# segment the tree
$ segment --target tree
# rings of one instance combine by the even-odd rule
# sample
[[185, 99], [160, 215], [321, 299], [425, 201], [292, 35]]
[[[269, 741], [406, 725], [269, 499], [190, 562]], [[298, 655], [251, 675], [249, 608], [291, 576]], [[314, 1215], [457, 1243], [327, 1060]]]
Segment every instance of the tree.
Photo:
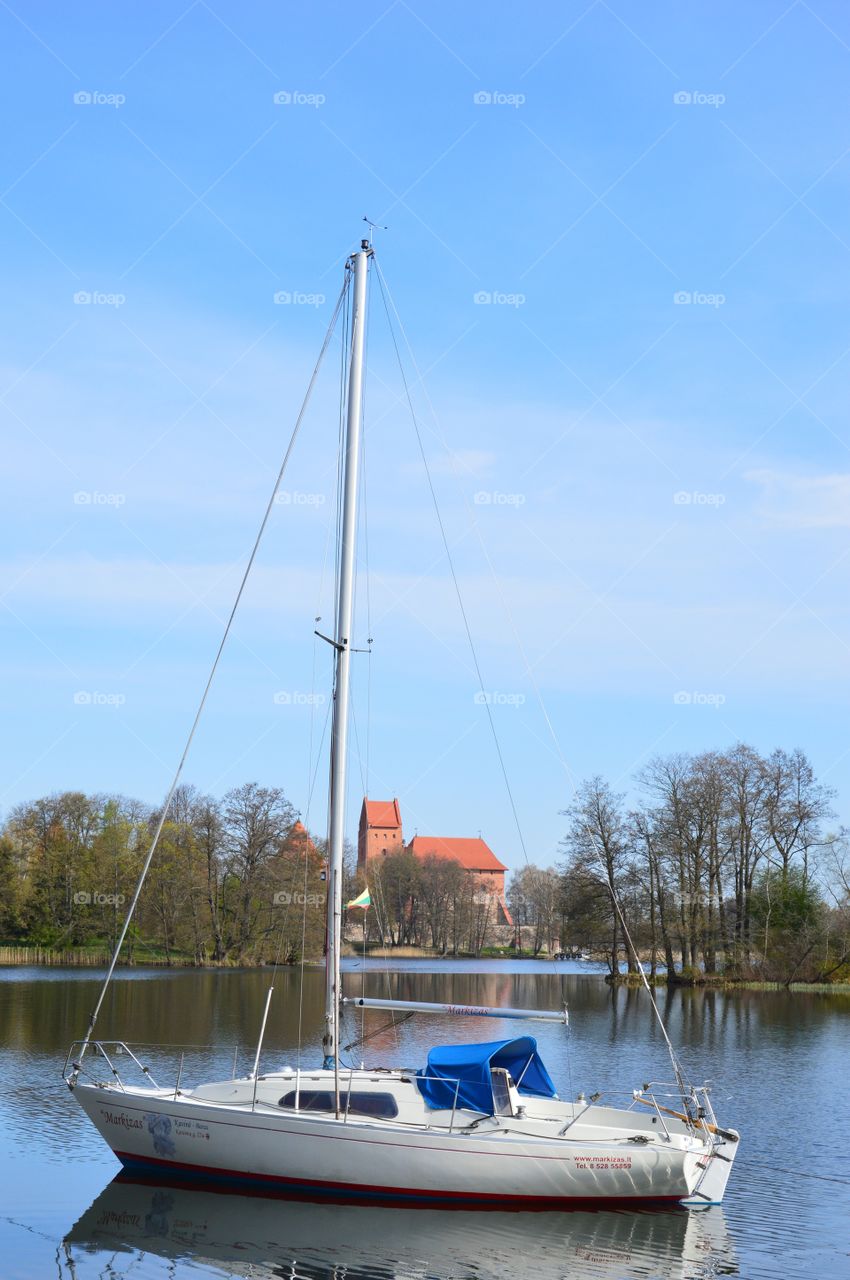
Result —
[[12, 842], [20, 869], [20, 898], [22, 918], [27, 933], [34, 941], [45, 944], [77, 945], [86, 941], [93, 934], [99, 938], [109, 937], [113, 875], [113, 869], [97, 856], [96, 837], [101, 830], [109, 800], [102, 796], [87, 796], [77, 791], [55, 794], [15, 808], [10, 815], [5, 834]]
[[223, 908], [222, 893], [223, 871], [225, 856], [225, 832], [219, 805], [210, 797], [193, 794], [193, 823], [198, 850], [203, 866], [204, 894], [212, 945], [212, 959], [217, 963], [225, 959], [226, 951], [223, 930]]
[[824, 932], [824, 944], [820, 969], [817, 976], [819, 981], [850, 980], [850, 833], [842, 828], [829, 844], [825, 862], [827, 892], [830, 902], [827, 908]]
[[294, 963], [305, 957], [321, 955], [326, 931], [327, 885], [325, 874], [327, 852], [323, 845], [314, 841], [300, 823], [296, 823], [287, 836], [279, 851], [270, 862], [268, 870], [271, 883], [274, 908], [274, 935], [269, 938], [275, 958], [287, 963]]
[[536, 957], [545, 947], [548, 951], [558, 939], [562, 898], [562, 882], [557, 872], [550, 868], [543, 869], [533, 864], [529, 864], [513, 873], [508, 892], [508, 904], [520, 938], [524, 927], [530, 933], [533, 953]]
[[650, 932], [654, 949], [659, 929], [668, 973], [674, 970], [674, 942], [678, 947], [682, 967], [696, 972], [701, 962], [706, 970], [714, 972], [724, 913], [722, 878], [726, 854], [720, 835], [725, 803], [720, 758], [713, 752], [693, 757], [682, 754], [654, 758], [642, 771], [638, 778], [650, 804], [632, 816], [633, 830], [646, 855], [645, 877], [650, 907]]
[[371, 892], [375, 911], [369, 913], [373, 918], [370, 923], [380, 931], [382, 943], [387, 935], [391, 945], [411, 944], [417, 940], [420, 921], [420, 893], [422, 878], [422, 865], [409, 848], [402, 848], [370, 861], [369, 874]]
[[568, 859], [564, 869], [564, 891], [567, 908], [567, 920], [572, 926], [582, 929], [587, 940], [600, 941], [599, 933], [607, 933], [606, 956], [610, 974], [619, 973], [620, 945], [625, 947], [629, 971], [636, 971], [637, 961], [622, 934], [621, 926], [612, 895], [617, 894], [628, 871], [632, 850], [631, 833], [622, 808], [623, 796], [612, 792], [607, 782], [597, 775], [581, 786], [572, 805], [565, 813], [570, 822], [564, 845]]
[[801, 865], [784, 868], [765, 867], [755, 881], [751, 898], [752, 923], [759, 936], [764, 976], [789, 984], [797, 978], [822, 938], [826, 909], [823, 901]]
[[674, 974], [677, 952], [682, 973], [692, 980], [717, 971], [721, 962], [728, 976], [772, 973], [782, 978], [843, 965], [843, 942], [830, 946], [827, 933], [843, 939], [844, 901], [826, 907], [817, 882], [819, 861], [831, 867], [841, 841], [824, 833], [824, 824], [831, 815], [832, 791], [818, 782], [804, 752], [776, 750], [766, 757], [741, 742], [726, 751], [656, 757], [638, 775], [645, 802], [631, 812], [624, 826], [620, 801], [600, 778], [587, 782], [571, 811], [564, 882], [571, 922], [593, 937], [606, 928], [612, 932], [607, 951], [613, 973], [617, 920], [599, 891], [612, 878], [634, 945], [648, 951], [653, 974], [662, 950], [668, 974]]
[[835, 791], [816, 782], [811, 764], [799, 748], [790, 753], [777, 749], [765, 761], [767, 787], [766, 810], [768, 832], [783, 878], [787, 878], [795, 858], [799, 858], [804, 880], [809, 878], [812, 852], [821, 846], [820, 824], [832, 815], [831, 804]]
[[445, 955], [449, 950], [458, 951], [458, 937], [454, 926], [464, 890], [466, 874], [460, 864], [455, 860], [428, 855], [420, 864], [419, 889], [421, 904], [421, 919], [423, 936], [431, 946]]
[[23, 928], [20, 899], [21, 880], [18, 854], [13, 840], [7, 835], [0, 835], [0, 939], [12, 941], [20, 938]]
[[268, 872], [270, 864], [294, 825], [297, 815], [281, 789], [260, 787], [257, 783], [247, 783], [226, 793], [222, 803], [222, 820], [225, 861], [224, 909], [229, 931], [228, 947], [240, 961], [247, 959], [263, 937], [273, 930], [273, 885]]

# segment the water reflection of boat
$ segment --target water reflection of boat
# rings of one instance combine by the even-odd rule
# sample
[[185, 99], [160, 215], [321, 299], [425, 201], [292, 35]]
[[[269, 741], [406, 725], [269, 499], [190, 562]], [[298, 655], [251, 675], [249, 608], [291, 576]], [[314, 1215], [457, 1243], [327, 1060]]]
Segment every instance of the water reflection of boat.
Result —
[[496, 1213], [369, 1206], [270, 1198], [141, 1179], [122, 1174], [106, 1187], [65, 1238], [66, 1256], [77, 1264], [87, 1255], [108, 1253], [110, 1277], [139, 1271], [139, 1252], [170, 1261], [185, 1260], [197, 1265], [211, 1264], [222, 1273], [267, 1277], [296, 1275], [304, 1280], [344, 1276], [349, 1280], [401, 1280], [474, 1276], [486, 1280], [534, 1274], [536, 1280], [568, 1276], [572, 1280], [628, 1280], [651, 1276], [655, 1280], [684, 1280], [697, 1275], [738, 1274], [734, 1248], [721, 1207], [699, 1210], [532, 1212]]

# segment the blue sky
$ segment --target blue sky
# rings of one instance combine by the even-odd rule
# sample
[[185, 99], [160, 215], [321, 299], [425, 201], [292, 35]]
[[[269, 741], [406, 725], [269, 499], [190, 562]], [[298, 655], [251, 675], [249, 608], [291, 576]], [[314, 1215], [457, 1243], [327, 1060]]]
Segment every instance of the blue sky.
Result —
[[[540, 863], [554, 859], [570, 794], [563, 760], [577, 779], [600, 771], [623, 791], [652, 754], [731, 745], [803, 747], [847, 814], [850, 514], [849, 361], [850, 12], [841, 3], [663, 4], [408, 4], [287, 6], [197, 2], [135, 6], [11, 3], [0, 10], [5, 128], [0, 221], [6, 258], [0, 324], [3, 501], [1, 806], [65, 788], [124, 792], [154, 802], [165, 792], [320, 343], [363, 213], [386, 225], [376, 245], [424, 380], [412, 375], [418, 412], [529, 854]], [[358, 631], [375, 639], [370, 671], [358, 660], [350, 832], [362, 792], [400, 797], [407, 832], [484, 836], [510, 866], [522, 860], [381, 312], [372, 310], [367, 442], [370, 615], [361, 583]], [[329, 653], [313, 640], [314, 617], [330, 615], [328, 533], [334, 507], [336, 348], [308, 419], [219, 677], [185, 777], [215, 794], [248, 778], [281, 785], [317, 830], [324, 828], [325, 769], [315, 764], [327, 708]]]

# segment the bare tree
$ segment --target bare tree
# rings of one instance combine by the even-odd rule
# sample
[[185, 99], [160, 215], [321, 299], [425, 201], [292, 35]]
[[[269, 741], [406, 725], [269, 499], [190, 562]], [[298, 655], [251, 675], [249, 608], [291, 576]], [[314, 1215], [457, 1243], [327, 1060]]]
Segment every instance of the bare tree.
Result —
[[600, 925], [608, 931], [606, 954], [610, 973], [615, 976], [619, 971], [620, 946], [624, 946], [629, 970], [636, 971], [638, 962], [622, 933], [613, 898], [628, 872], [632, 850], [632, 834], [623, 810], [623, 796], [612, 792], [607, 782], [597, 776], [582, 784], [572, 805], [565, 813], [570, 822], [564, 845], [567, 856], [564, 884], [568, 918], [587, 929], [596, 930]]
[[532, 863], [513, 873], [508, 892], [509, 907], [520, 937], [524, 928], [531, 933], [533, 955], [537, 956], [545, 947], [550, 950], [558, 935], [562, 897], [562, 882], [556, 871], [550, 868], [543, 869]]
[[223, 837], [226, 854], [226, 891], [224, 896], [234, 952], [239, 959], [247, 958], [252, 948], [274, 928], [272, 889], [267, 871], [270, 863], [280, 849], [296, 820], [296, 813], [281, 789], [260, 787], [257, 783], [247, 783], [225, 794], [222, 804]]

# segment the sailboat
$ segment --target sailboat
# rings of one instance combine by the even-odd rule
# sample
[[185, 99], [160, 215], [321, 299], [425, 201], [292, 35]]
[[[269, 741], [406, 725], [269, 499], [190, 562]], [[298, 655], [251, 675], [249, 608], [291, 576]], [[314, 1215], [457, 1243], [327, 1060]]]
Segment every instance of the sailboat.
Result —
[[[333, 698], [330, 771], [327, 933], [323, 1054], [315, 1069], [260, 1070], [261, 1050], [269, 1009], [266, 1002], [253, 1069], [247, 1076], [196, 1084], [158, 1084], [127, 1042], [95, 1040], [95, 1025], [172, 797], [166, 803], [85, 1037], [70, 1047], [63, 1076], [85, 1113], [126, 1168], [233, 1182], [286, 1192], [486, 1208], [565, 1208], [581, 1204], [716, 1204], [722, 1200], [738, 1145], [738, 1132], [718, 1125], [708, 1088], [691, 1085], [672, 1047], [648, 982], [645, 986], [669, 1048], [675, 1079], [672, 1085], [648, 1084], [634, 1091], [626, 1107], [609, 1106], [600, 1096], [561, 1099], [530, 1034], [491, 1041], [435, 1046], [418, 1068], [344, 1065], [340, 1053], [340, 1019], [343, 1006], [486, 1017], [523, 1022], [568, 1020], [566, 1010], [476, 1007], [343, 996], [340, 969], [343, 898], [343, 849], [348, 754], [349, 698], [368, 283], [375, 252], [369, 239], [347, 258], [342, 292], [350, 310], [335, 618]], [[125, 1079], [125, 1062], [141, 1073], [138, 1080]]]

